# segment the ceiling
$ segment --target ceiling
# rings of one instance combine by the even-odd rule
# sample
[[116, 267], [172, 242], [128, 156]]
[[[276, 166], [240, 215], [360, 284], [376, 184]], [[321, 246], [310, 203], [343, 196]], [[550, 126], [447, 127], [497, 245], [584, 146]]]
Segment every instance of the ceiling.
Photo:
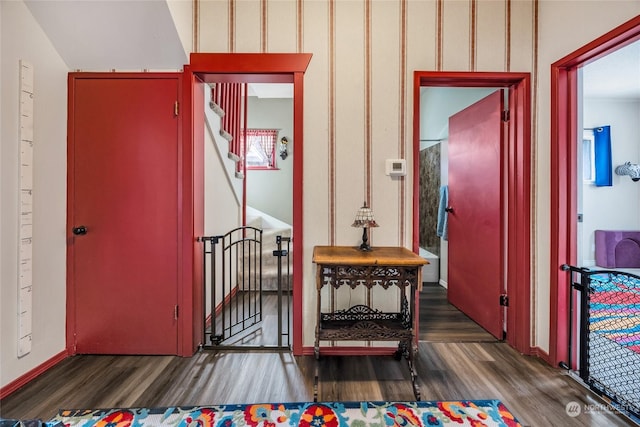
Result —
[[582, 67], [583, 84], [583, 96], [589, 98], [621, 98], [640, 99], [640, 40], [611, 53], [604, 57]]
[[278, 83], [274, 84], [262, 83], [249, 83], [249, 96], [255, 96], [259, 98], [293, 98], [293, 84], [289, 83]]
[[180, 70], [188, 61], [166, 1], [75, 0], [25, 0], [26, 5], [70, 70], [95, 71], [124, 70], [128, 71], [157, 70]]

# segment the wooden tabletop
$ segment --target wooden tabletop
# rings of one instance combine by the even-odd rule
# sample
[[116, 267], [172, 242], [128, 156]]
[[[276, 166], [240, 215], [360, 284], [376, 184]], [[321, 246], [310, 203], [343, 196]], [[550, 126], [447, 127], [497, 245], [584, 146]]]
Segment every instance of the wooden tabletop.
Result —
[[394, 266], [415, 266], [428, 264], [428, 261], [409, 250], [403, 247], [372, 247], [370, 251], [361, 251], [358, 247], [346, 246], [315, 246], [312, 259], [314, 263], [328, 265], [371, 265]]

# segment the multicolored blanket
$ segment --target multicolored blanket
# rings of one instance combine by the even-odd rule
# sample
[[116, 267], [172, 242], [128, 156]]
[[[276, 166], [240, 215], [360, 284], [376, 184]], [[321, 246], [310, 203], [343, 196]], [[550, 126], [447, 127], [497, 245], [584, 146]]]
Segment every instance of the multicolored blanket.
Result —
[[596, 274], [590, 277], [589, 310], [590, 331], [599, 334], [636, 353], [640, 353], [640, 280], [624, 274]]
[[355, 427], [378, 426], [443, 426], [447, 425], [464, 426], [521, 426], [512, 413], [498, 400], [469, 400], [465, 401], [376, 402], [330, 402], [308, 403], [278, 403], [187, 407], [112, 409], [102, 410], [61, 410], [58, 416], [45, 425], [50, 426], [83, 427], [174, 426], [223, 426], [227, 427], [236, 426], [267, 427], [286, 426], [339, 427], [348, 426]]

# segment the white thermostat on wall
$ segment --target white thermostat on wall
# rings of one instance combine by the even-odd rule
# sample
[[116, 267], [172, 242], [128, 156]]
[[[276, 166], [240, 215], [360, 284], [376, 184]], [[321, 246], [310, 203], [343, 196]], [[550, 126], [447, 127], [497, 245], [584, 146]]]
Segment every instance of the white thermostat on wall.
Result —
[[406, 176], [406, 163], [405, 159], [387, 159], [386, 161], [385, 174], [391, 176]]

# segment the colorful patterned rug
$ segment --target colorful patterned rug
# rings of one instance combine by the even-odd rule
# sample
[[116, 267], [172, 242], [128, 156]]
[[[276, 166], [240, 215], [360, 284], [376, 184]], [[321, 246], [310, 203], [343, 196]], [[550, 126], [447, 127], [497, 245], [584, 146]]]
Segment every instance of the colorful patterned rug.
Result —
[[354, 427], [417, 426], [521, 426], [512, 413], [498, 400], [474, 400], [470, 401], [371, 402], [344, 402], [288, 403], [159, 408], [149, 409], [142, 408], [128, 409], [90, 410], [61, 410], [58, 416], [45, 424], [49, 426], [83, 427], [174, 426], [202, 426], [227, 427], [238, 426], [265, 427], [288, 426], [339, 427], [348, 426]]

